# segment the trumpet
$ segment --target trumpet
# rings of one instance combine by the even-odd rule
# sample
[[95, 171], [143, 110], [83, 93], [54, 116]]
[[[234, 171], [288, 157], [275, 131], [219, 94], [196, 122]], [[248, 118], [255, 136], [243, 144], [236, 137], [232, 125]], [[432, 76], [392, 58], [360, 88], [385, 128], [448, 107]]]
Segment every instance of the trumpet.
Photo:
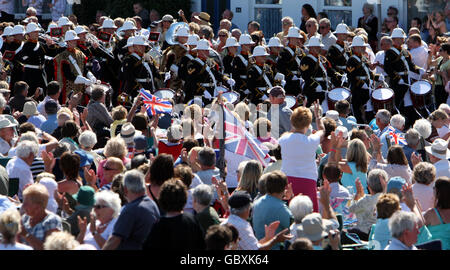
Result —
[[61, 47], [66, 47], [66, 43], [62, 40], [58, 38], [50, 36], [50, 35], [43, 33], [39, 33], [39, 37], [45, 40], [51, 40]]
[[112, 58], [114, 58], [114, 56], [112, 52], [112, 47], [108, 48], [104, 45], [103, 44], [96, 36], [90, 33], [87, 33], [86, 36], [86, 40], [92, 44], [98, 44], [98, 48], [104, 52], [105, 53]]

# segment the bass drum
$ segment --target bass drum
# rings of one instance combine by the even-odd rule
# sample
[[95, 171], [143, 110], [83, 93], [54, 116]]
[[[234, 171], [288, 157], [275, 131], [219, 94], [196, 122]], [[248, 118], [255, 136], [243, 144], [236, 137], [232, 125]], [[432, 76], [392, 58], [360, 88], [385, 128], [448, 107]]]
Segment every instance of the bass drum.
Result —
[[430, 82], [423, 80], [422, 80], [414, 82], [411, 86], [410, 91], [412, 102], [415, 108], [419, 109], [424, 108], [432, 104], [432, 86]]
[[349, 89], [345, 88], [333, 88], [328, 94], [328, 99], [327, 97], [328, 105], [328, 110], [335, 110], [335, 103], [342, 100], [347, 100], [350, 104], [351, 100], [351, 93]]
[[162, 88], [156, 91], [155, 91], [154, 95], [159, 98], [164, 99], [173, 99], [175, 96], [175, 91], [169, 88]]
[[229, 91], [222, 94], [222, 96], [229, 102], [235, 105], [240, 101], [240, 94], [234, 91]]
[[394, 92], [392, 89], [388, 88], [379, 88], [381, 89], [377, 89], [372, 92], [372, 98], [371, 96], [373, 107], [373, 111], [376, 112], [381, 109], [385, 109], [391, 112], [391, 114], [397, 113], [396, 112], [395, 107]]

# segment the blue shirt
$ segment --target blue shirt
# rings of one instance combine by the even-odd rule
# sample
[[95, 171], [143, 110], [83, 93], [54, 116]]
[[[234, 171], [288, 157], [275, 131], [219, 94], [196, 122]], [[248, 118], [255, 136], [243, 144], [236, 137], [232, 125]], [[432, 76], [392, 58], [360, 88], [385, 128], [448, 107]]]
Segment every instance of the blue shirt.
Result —
[[342, 123], [342, 126], [346, 127], [348, 131], [351, 131], [355, 126], [356, 128], [357, 123], [347, 118], [341, 117], [339, 117], [339, 121], [340, 119]]
[[341, 182], [343, 186], [347, 188], [347, 187], [352, 186], [354, 192], [356, 193], [356, 188], [355, 181], [358, 176], [364, 189], [365, 194], [368, 194], [367, 187], [367, 173], [363, 172], [357, 170], [355, 162], [347, 162], [347, 163], [350, 168], [352, 172], [352, 174], [347, 173], [343, 173], [342, 175]]
[[[265, 237], [265, 225], [269, 225], [275, 221], [280, 221], [280, 224], [276, 231], [276, 234], [285, 229], [289, 228], [291, 219], [293, 216], [291, 212], [287, 206], [283, 201], [268, 194], [267, 194], [255, 201], [253, 208], [253, 226], [255, 233], [256, 238], [259, 240]], [[279, 242], [271, 249], [280, 249]]]
[[47, 134], [52, 134], [54, 131], [58, 126], [57, 119], [57, 115], [55, 114], [53, 115], [48, 115], [48, 119], [44, 122], [42, 124], [40, 129], [44, 132], [49, 133]]
[[406, 145], [407, 146], [403, 146], [403, 150], [406, 157], [408, 161], [410, 168], [413, 169], [413, 166], [411, 160], [412, 153], [416, 153], [418, 155], [419, 153], [413, 149]]
[[40, 129], [42, 124], [46, 121], [46, 118], [42, 115], [38, 114], [40, 115], [34, 115], [29, 118], [27, 122], [32, 123], [36, 128]]
[[145, 195], [125, 205], [118, 218], [113, 230], [113, 235], [121, 238], [121, 241], [118, 250], [141, 250], [143, 245], [154, 225], [160, 219], [160, 213], [155, 202], [147, 196]]

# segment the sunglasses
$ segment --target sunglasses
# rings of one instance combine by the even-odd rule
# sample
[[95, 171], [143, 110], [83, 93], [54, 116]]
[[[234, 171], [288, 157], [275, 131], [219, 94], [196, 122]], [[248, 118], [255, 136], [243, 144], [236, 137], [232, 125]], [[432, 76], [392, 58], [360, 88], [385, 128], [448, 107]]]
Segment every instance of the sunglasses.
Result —
[[96, 209], [101, 209], [106, 208], [109, 206], [103, 205], [94, 205], [95, 210]]
[[306, 25], [306, 27], [311, 27], [313, 25]]
[[328, 27], [324, 26], [320, 26], [319, 28], [322, 29], [326, 29]]
[[117, 170], [118, 169], [112, 168], [110, 168], [106, 166], [104, 166], [103, 169], [107, 171], [113, 170]]
[[220, 34], [219, 37], [227, 37], [227, 35], [225, 34]]

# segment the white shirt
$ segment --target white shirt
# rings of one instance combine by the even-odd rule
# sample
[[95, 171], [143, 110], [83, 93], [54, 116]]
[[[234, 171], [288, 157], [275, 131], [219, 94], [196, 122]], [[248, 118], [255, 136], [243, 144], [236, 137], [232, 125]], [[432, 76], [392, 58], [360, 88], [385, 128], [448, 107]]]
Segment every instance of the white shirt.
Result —
[[438, 135], [441, 139], [442, 138], [450, 132], [450, 130], [448, 126], [444, 125], [442, 127], [437, 129]]
[[309, 136], [298, 133], [287, 133], [278, 140], [281, 147], [282, 157], [283, 162], [282, 163], [281, 170], [288, 176], [310, 179], [316, 181], [318, 176], [316, 161], [316, 151], [320, 143], [320, 136], [313, 134]]
[[5, 156], [7, 155], [9, 150], [11, 149], [11, 145], [4, 140], [4, 139], [0, 137], [0, 154], [4, 155]]
[[450, 161], [446, 160], [441, 160], [435, 163], [434, 164], [434, 165], [436, 169], [436, 179], [439, 177], [443, 176], [450, 177]]
[[[96, 247], [97, 250], [101, 250], [94, 238], [94, 237], [90, 231], [90, 224], [88, 224], [87, 227], [84, 239], [84, 244], [90, 244]], [[117, 218], [113, 218], [109, 223], [106, 228], [100, 236], [106, 240], [107, 240], [112, 233], [113, 231], [114, 226], [117, 220]], [[97, 229], [100, 224], [100, 220], [96, 220], [96, 223]]]
[[[378, 62], [382, 65], [384, 65], [385, 53], [385, 51], [381, 50], [376, 53], [375, 59], [375, 63]], [[381, 74], [385, 76], [386, 78], [387, 74], [382, 67], [378, 66], [376, 66], [376, 74]]]
[[235, 188], [238, 186], [237, 173], [238, 168], [240, 163], [244, 161], [250, 160], [250, 159], [242, 155], [238, 155], [227, 150], [225, 150], [225, 158], [227, 161], [227, 171], [226, 180], [225, 178], [226, 183], [229, 188]]
[[321, 39], [321, 41], [324, 46], [323, 48], [324, 50], [328, 50], [331, 46], [335, 44], [337, 40], [336, 36], [330, 31], [324, 37], [322, 34]]
[[0, 243], [0, 250], [33, 250], [33, 248], [27, 245], [16, 242], [16, 243], [12, 245], [11, 244], [5, 245], [7, 244]]
[[[37, 108], [38, 112], [46, 118], [47, 118], [47, 115], [45, 111], [45, 104], [46, 104], [48, 100], [53, 99], [50, 96], [46, 96], [43, 101], [40, 102], [37, 106]], [[57, 107], [58, 111], [59, 111], [61, 107], [58, 100], [54, 100], [57, 102]]]
[[419, 201], [421, 209], [423, 212], [429, 209], [434, 207], [434, 194], [433, 190], [434, 182], [429, 185], [425, 185], [420, 183], [417, 183], [413, 184], [412, 188], [414, 197]]
[[22, 192], [24, 187], [29, 184], [33, 184], [34, 183], [32, 173], [30, 167], [25, 161], [20, 158], [16, 157], [15, 157], [9, 161], [6, 167], [6, 169], [10, 179], [13, 178], [19, 178], [19, 189], [18, 196], [22, 201]]
[[249, 222], [235, 215], [230, 215], [225, 221], [221, 223], [221, 225], [230, 224], [232, 225], [238, 230], [240, 239], [238, 246], [239, 251], [240, 250], [258, 250], [260, 246], [257, 239], [254, 234], [253, 229]]
[[410, 53], [412, 58], [412, 62], [416, 65], [426, 70], [427, 68], [428, 55], [428, 51], [424, 46], [420, 46], [416, 48], [410, 50]]

